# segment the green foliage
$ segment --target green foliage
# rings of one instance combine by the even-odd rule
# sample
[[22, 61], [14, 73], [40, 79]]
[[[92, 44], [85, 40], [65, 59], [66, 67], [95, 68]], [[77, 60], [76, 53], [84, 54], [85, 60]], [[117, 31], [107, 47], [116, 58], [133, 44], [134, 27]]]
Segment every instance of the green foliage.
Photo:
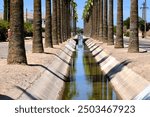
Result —
[[6, 41], [7, 37], [7, 31], [9, 24], [7, 21], [1, 20], [0, 21], [0, 41]]
[[116, 26], [114, 26], [114, 33], [116, 36]]
[[74, 18], [77, 22], [78, 18], [77, 9], [77, 3], [73, 0], [71, 0], [71, 5], [73, 9], [74, 14], [75, 12]]
[[33, 28], [31, 23], [26, 23], [28, 22], [24, 23], [24, 34], [25, 38], [27, 36], [32, 36], [33, 34]]
[[90, 12], [93, 6], [93, 0], [87, 0], [86, 3], [85, 7], [84, 8], [83, 15], [83, 19], [86, 20], [89, 18]]
[[83, 29], [78, 27], [77, 28], [77, 34], [82, 34], [83, 33]]
[[[139, 24], [139, 29], [143, 32], [145, 28], [145, 22], [140, 16], [139, 18], [138, 21], [139, 19], [139, 23], [138, 26]], [[130, 29], [130, 17], [129, 17], [125, 20], [124, 20], [123, 24], [124, 22], [124, 27], [125, 25], [127, 29]], [[149, 27], [147, 27], [147, 30], [149, 30]]]
[[128, 30], [130, 27], [130, 19], [129, 16], [125, 21], [124, 19], [123, 25], [124, 23], [124, 27], [125, 25]]

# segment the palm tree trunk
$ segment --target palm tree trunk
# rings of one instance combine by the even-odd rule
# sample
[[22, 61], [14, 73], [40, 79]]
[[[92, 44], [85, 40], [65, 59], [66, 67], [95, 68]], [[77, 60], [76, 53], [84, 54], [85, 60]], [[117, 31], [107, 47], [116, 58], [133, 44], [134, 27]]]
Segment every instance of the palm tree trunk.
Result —
[[107, 0], [104, 0], [104, 16], [103, 29], [103, 42], [106, 43], [108, 39], [108, 33], [107, 20]]
[[63, 34], [64, 32], [64, 42], [67, 38], [67, 2], [65, 1], [63, 1], [63, 6], [64, 12], [63, 13], [63, 17], [64, 21], [63, 19], [64, 23], [63, 21], [64, 26], [63, 29], [64, 29]]
[[32, 51], [34, 53], [43, 53], [44, 52], [42, 38], [42, 25], [40, 24], [42, 24], [41, 9], [41, 0], [34, 0], [34, 13], [33, 28], [33, 42], [32, 46], [33, 44]]
[[70, 0], [68, 0], [67, 9], [68, 13], [67, 14], [68, 20], [67, 18], [68, 24], [68, 35], [67, 39], [71, 37], [71, 13], [70, 4]]
[[117, 9], [117, 24], [116, 35], [116, 39], [115, 48], [123, 48], [124, 47], [123, 38], [123, 0], [118, 0], [117, 3], [118, 1], [117, 6], [118, 4]]
[[4, 4], [4, 11], [3, 16], [4, 14], [3, 19], [6, 20], [7, 20], [7, 11], [8, 13], [7, 7], [8, 3], [7, 5], [7, 0], [3, 0]]
[[61, 42], [63, 42], [64, 38], [63, 28], [64, 26], [63, 19], [64, 21], [63, 14], [64, 10], [63, 7], [63, 1], [65, 0], [60, 0], [60, 10], [61, 20], [60, 18], [61, 31], [60, 30], [61, 34]]
[[62, 39], [63, 43], [65, 39], [65, 25], [66, 27], [65, 22], [65, 6], [64, 8], [65, 4], [64, 0], [61, 0], [62, 5], [61, 6], [62, 17], [61, 18], [61, 27]]
[[108, 31], [108, 40], [107, 44], [110, 45], [114, 45], [114, 33], [113, 20], [113, 0], [109, 0], [109, 18]]
[[91, 37], [94, 38], [95, 38], [95, 0], [93, 0], [92, 15], [92, 32], [91, 35], [92, 33]]
[[53, 7], [52, 20], [52, 35], [53, 43], [54, 45], [58, 45], [59, 43], [58, 37], [57, 34], [57, 29], [58, 31], [57, 26], [57, 0], [53, 0]]
[[99, 31], [100, 41], [104, 40], [103, 39], [103, 0], [100, 0], [100, 31], [99, 29], [100, 33]]
[[9, 64], [27, 64], [26, 54], [25, 49], [24, 38], [23, 33], [24, 28], [23, 11], [23, 0], [11, 0], [11, 16], [10, 25], [10, 29], [12, 33], [10, 38], [9, 45], [8, 55], [7, 62]]
[[7, 20], [9, 23], [10, 19], [10, 0], [7, 0]]
[[52, 40], [52, 30], [51, 17], [51, 0], [46, 0], [46, 16], [45, 29], [45, 47], [53, 47]]
[[129, 43], [128, 52], [133, 53], [139, 52], [139, 44], [138, 29], [138, 0], [131, 0], [131, 4], [130, 19], [130, 38]]
[[61, 36], [61, 20], [60, 7], [60, 0], [57, 0], [57, 32], [58, 40], [61, 44], [62, 43]]

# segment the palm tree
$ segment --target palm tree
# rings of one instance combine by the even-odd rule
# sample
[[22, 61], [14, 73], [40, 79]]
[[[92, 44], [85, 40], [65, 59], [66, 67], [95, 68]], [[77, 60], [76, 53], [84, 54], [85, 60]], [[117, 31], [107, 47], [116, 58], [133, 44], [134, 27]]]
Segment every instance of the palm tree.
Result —
[[46, 15], [45, 28], [45, 47], [53, 47], [52, 40], [52, 30], [51, 17], [51, 0], [46, 0]]
[[59, 43], [59, 42], [57, 34], [57, 0], [53, 0], [53, 7], [52, 20], [52, 35], [53, 43], [54, 45], [58, 45]]
[[100, 25], [99, 23], [100, 27], [100, 31], [99, 29], [100, 33], [99, 31], [100, 41], [104, 40], [103, 39], [103, 0], [100, 0], [100, 16], [99, 14], [100, 18]]
[[103, 24], [104, 22], [103, 27], [103, 42], [107, 42], [108, 38], [108, 34], [107, 21], [107, 0], [104, 0], [104, 20]]
[[3, 16], [4, 14], [3, 19], [6, 20], [7, 20], [7, 0], [3, 0], [4, 4], [4, 11]]
[[114, 31], [113, 22], [113, 0], [109, 0], [109, 18], [108, 31], [108, 40], [107, 44], [110, 45], [114, 45], [114, 33], [113, 29]]
[[73, 10], [73, 35], [76, 35], [76, 23], [78, 18], [77, 15], [77, 10], [76, 12], [77, 8], [76, 10], [77, 5], [75, 1], [73, 0], [71, 2], [71, 3]]
[[61, 26], [60, 30], [61, 29], [60, 33], [61, 32], [60, 36], [62, 43], [64, 40], [64, 22], [63, 24], [64, 20], [64, 19], [63, 15], [64, 17], [63, 12], [64, 14], [63, 4], [64, 0], [60, 0], [60, 17], [61, 15], [60, 22], [60, 28]]
[[62, 43], [61, 36], [61, 17], [60, 4], [60, 0], [57, 0], [57, 32], [58, 40], [61, 44]]
[[7, 0], [7, 21], [10, 21], [10, 0]]
[[70, 23], [71, 19], [71, 11], [70, 6], [71, 0], [67, 0], [66, 4], [67, 3], [66, 5], [67, 9], [67, 21], [66, 19], [67, 23], [67, 39], [71, 37], [71, 21]]
[[23, 33], [24, 28], [23, 11], [23, 0], [11, 0], [11, 14], [10, 27], [12, 34], [10, 38], [9, 45], [8, 55], [7, 62], [9, 64], [27, 64], [27, 62], [25, 50], [24, 39]]
[[44, 52], [42, 38], [42, 28], [41, 23], [42, 25], [41, 9], [41, 0], [34, 0], [34, 13], [33, 28], [33, 42], [32, 46], [33, 44], [32, 51], [34, 53], [43, 53]]
[[139, 52], [139, 44], [138, 29], [138, 0], [131, 0], [131, 4], [130, 17], [130, 38], [129, 43], [128, 52], [132, 53]]
[[123, 0], [118, 0], [117, 3], [117, 22], [116, 37], [115, 48], [123, 48], [124, 47], [123, 38]]
[[92, 20], [92, 10], [93, 4], [93, 0], [88, 0], [87, 2], [86, 0], [86, 5], [85, 5], [83, 13], [84, 25], [84, 34], [87, 36], [91, 36], [92, 34], [92, 23], [93, 25]]
[[4, 4], [4, 11], [3, 16], [4, 14], [3, 18], [4, 16], [4, 20], [9, 21], [10, 21], [10, 0], [3, 0]]
[[65, 31], [66, 33], [66, 27], [65, 22], [66, 24], [65, 19], [66, 19], [65, 15], [66, 15], [65, 2], [64, 0], [61, 0], [61, 5], [62, 3], [61, 8], [62, 15], [61, 20], [61, 34], [62, 32], [61, 36], [62, 34], [61, 38], [62, 36], [62, 41], [64, 41], [66, 37], [65, 33], [66, 35]]

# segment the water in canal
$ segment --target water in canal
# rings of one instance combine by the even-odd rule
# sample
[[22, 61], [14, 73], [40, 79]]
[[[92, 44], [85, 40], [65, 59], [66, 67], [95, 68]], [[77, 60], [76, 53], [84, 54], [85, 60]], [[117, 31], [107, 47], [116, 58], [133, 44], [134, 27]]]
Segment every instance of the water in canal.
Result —
[[107, 78], [103, 76], [103, 74], [100, 69], [94, 58], [92, 56], [88, 49], [82, 42], [82, 37], [79, 37], [79, 42], [76, 48], [76, 51], [74, 55], [72, 64], [70, 70], [70, 82], [67, 82], [65, 88], [63, 98], [63, 100], [115, 100], [116, 98], [115, 92], [112, 89]]

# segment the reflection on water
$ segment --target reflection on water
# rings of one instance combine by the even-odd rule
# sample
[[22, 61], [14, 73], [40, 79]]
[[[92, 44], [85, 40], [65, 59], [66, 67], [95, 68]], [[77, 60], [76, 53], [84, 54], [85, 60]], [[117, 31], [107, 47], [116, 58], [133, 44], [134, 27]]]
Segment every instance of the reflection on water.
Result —
[[107, 78], [105, 78], [100, 70], [99, 66], [97, 65], [95, 60], [92, 56], [87, 47], [83, 45], [82, 40], [82, 38], [80, 38], [77, 46], [76, 49], [77, 50], [75, 54], [74, 53], [73, 62], [70, 71], [70, 82], [67, 82], [66, 85], [63, 97], [64, 100], [112, 100], [116, 99], [115, 93], [114, 92], [109, 84], [109, 82]]

